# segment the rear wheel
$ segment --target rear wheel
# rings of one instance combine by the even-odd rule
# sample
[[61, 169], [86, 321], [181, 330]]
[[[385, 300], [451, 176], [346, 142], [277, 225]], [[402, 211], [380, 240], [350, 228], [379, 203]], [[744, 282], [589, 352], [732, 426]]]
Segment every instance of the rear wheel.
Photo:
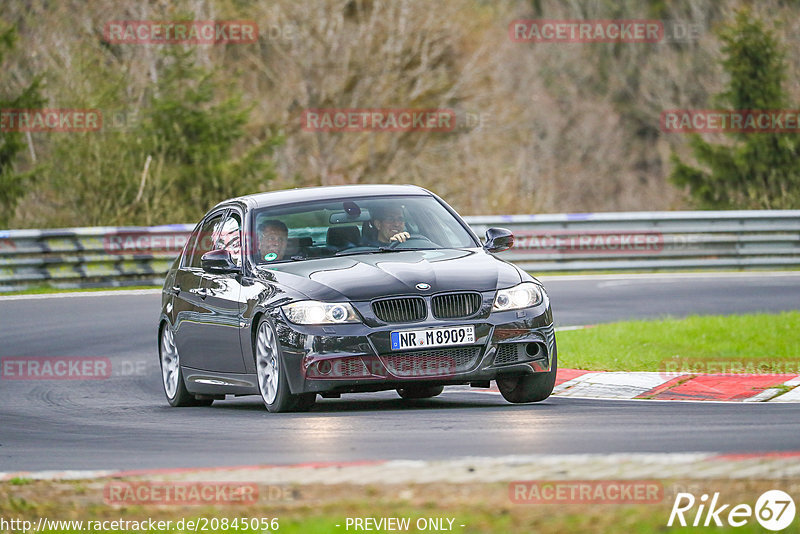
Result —
[[502, 395], [508, 402], [515, 403], [525, 403], [542, 401], [548, 398], [552, 392], [554, 388], [557, 370], [557, 349], [554, 342], [553, 359], [552, 357], [551, 368], [549, 372], [516, 377], [500, 378], [496, 380], [497, 385]]
[[397, 394], [404, 399], [422, 399], [435, 397], [443, 392], [444, 386], [411, 386], [404, 388], [397, 388]]
[[286, 376], [286, 370], [283, 364], [274, 329], [266, 317], [262, 317], [258, 327], [255, 342], [256, 368], [259, 390], [266, 408], [271, 412], [304, 411], [309, 409], [315, 404], [316, 394], [310, 393], [295, 395], [291, 394]]
[[186, 389], [180, 364], [180, 357], [174, 341], [174, 337], [169, 325], [165, 324], [162, 328], [159, 346], [159, 356], [162, 375], [162, 384], [169, 404], [174, 407], [195, 406], [210, 406], [214, 399], [197, 399]]

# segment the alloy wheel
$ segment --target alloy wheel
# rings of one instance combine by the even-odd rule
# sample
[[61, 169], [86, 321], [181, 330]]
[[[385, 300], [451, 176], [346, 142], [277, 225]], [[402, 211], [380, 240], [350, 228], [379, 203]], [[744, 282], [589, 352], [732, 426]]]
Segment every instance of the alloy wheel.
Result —
[[168, 325], [165, 325], [162, 331], [161, 342], [161, 355], [160, 353], [162, 375], [164, 388], [168, 398], [173, 399], [177, 394], [180, 371], [180, 361], [178, 352], [174, 342], [173, 334]]
[[257, 336], [256, 351], [256, 363], [259, 388], [262, 396], [267, 404], [273, 404], [277, 396], [280, 368], [280, 363], [276, 341], [274, 332], [267, 322], [265, 322], [260, 325]]

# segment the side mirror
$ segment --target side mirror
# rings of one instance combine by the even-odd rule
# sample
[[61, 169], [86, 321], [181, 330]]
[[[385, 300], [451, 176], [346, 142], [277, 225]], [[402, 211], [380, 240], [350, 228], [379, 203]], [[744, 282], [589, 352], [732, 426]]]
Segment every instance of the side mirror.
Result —
[[510, 230], [503, 228], [489, 228], [485, 233], [486, 240], [484, 245], [484, 249], [492, 253], [501, 252], [510, 249], [514, 243], [514, 236]]
[[201, 258], [201, 268], [205, 271], [211, 273], [228, 273], [239, 272], [240, 268], [236, 265], [231, 256], [229, 251], [224, 249], [217, 249], [205, 253]]

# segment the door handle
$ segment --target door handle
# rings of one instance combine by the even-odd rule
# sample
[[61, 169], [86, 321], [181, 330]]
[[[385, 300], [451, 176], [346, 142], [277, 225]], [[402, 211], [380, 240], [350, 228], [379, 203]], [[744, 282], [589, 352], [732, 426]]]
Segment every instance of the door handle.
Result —
[[188, 291], [199, 296], [203, 299], [207, 297], [208, 295], [208, 289], [204, 288], [193, 288]]

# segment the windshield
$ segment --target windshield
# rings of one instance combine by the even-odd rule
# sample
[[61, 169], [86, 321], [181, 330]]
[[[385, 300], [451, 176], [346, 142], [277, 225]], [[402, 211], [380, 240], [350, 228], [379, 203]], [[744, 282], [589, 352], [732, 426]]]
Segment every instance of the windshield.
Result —
[[380, 253], [398, 250], [424, 250], [448, 248], [469, 248], [478, 246], [464, 226], [441, 204], [431, 196], [392, 196], [388, 197], [364, 197], [350, 200], [320, 201], [264, 208], [254, 212], [252, 233], [254, 237], [253, 258], [256, 263], [262, 264], [355, 254]]

